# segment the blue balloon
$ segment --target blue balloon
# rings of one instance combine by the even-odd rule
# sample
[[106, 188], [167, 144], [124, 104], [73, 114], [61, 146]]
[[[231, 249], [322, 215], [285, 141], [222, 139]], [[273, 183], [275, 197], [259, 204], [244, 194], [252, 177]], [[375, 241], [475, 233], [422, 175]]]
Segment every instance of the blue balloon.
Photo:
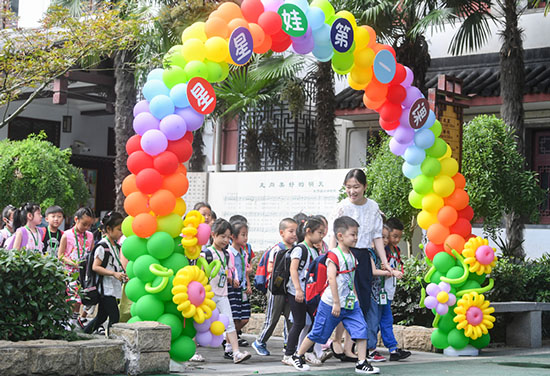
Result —
[[293, 4], [297, 6], [306, 14], [309, 8], [309, 4], [307, 0], [288, 0], [284, 2], [288, 4], [288, 3]]
[[156, 68], [149, 72], [149, 73], [147, 76], [147, 81], [156, 80], [161, 80], [162, 82], [162, 77], [164, 70], [165, 69], [160, 68]]
[[182, 83], [175, 85], [170, 91], [170, 97], [175, 106], [181, 108], [187, 107], [190, 105], [189, 101], [187, 97], [187, 84], [183, 83]]
[[421, 167], [421, 165], [412, 165], [407, 162], [404, 162], [402, 166], [402, 171], [405, 176], [410, 179], [413, 179], [421, 174], [422, 174]]
[[426, 149], [431, 147], [434, 144], [435, 140], [435, 136], [433, 132], [429, 129], [423, 129], [423, 128], [415, 132], [414, 139], [414, 145], [422, 149]]
[[331, 45], [319, 45], [315, 44], [315, 46], [312, 52], [313, 54], [319, 61], [324, 62], [330, 61], [333, 57], [334, 51]]
[[324, 25], [322, 26], [317, 29], [313, 31], [313, 38], [315, 43], [315, 47], [323, 45], [324, 46], [328, 46], [332, 47], [330, 36], [330, 26], [326, 24], [322, 24]]
[[143, 86], [142, 92], [145, 98], [150, 102], [155, 96], [160, 95], [164, 95], [168, 96], [171, 90], [166, 86], [162, 80], [158, 80], [154, 79], [156, 80], [151, 80], [145, 83], [144, 88]]
[[426, 156], [425, 152], [424, 150], [419, 148], [414, 145], [412, 145], [408, 147], [403, 156], [406, 161], [407, 162], [412, 165], [420, 165], [424, 160]]
[[174, 113], [175, 109], [175, 105], [168, 95], [157, 95], [151, 100], [149, 105], [151, 114], [160, 120], [169, 115]]
[[436, 118], [435, 113], [431, 110], [430, 109], [428, 117], [425, 123], [422, 127], [421, 129], [427, 129], [432, 127], [435, 122]]
[[325, 19], [325, 15], [323, 11], [319, 8], [317, 7], [310, 7], [307, 12], [306, 16], [308, 20], [308, 23], [312, 30], [316, 30], [324, 25]]

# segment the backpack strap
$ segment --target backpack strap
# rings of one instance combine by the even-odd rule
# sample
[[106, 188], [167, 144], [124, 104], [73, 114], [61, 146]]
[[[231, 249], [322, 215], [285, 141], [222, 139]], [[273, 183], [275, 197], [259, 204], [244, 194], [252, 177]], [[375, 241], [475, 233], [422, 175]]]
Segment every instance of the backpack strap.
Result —
[[206, 248], [204, 251], [204, 255], [207, 262], [209, 264], [213, 261], [213, 257], [212, 252], [210, 249]]
[[302, 254], [300, 260], [300, 262], [298, 268], [299, 271], [303, 270], [306, 265], [306, 263], [308, 256], [309, 252], [307, 247], [305, 244], [301, 243], [297, 245], [302, 249]]

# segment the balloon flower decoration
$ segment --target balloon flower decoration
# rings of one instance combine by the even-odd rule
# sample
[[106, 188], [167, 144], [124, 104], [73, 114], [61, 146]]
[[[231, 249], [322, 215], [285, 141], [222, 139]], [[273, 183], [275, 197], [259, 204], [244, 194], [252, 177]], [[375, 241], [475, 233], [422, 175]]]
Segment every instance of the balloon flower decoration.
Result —
[[[217, 344], [223, 318], [206, 324], [216, 311], [208, 299], [209, 291], [204, 279], [211, 276], [212, 267], [198, 261], [206, 276], [193, 269], [194, 279], [179, 278], [191, 260], [199, 258], [201, 246], [207, 242], [210, 231], [201, 215], [192, 211], [182, 220], [187, 208], [182, 198], [189, 186], [184, 163], [191, 158], [193, 132], [201, 127], [205, 117], [216, 108], [216, 95], [211, 83], [222, 82], [228, 75], [229, 65], [240, 66], [248, 63], [253, 54], [292, 52], [303, 55], [311, 54], [319, 61], [330, 62], [335, 73], [346, 75], [351, 88], [364, 91], [364, 105], [380, 114], [379, 124], [391, 137], [390, 150], [403, 158], [402, 172], [413, 182], [409, 200], [412, 206], [421, 210], [416, 221], [427, 233], [429, 241], [425, 248], [427, 259], [433, 266], [425, 281], [439, 286], [440, 291], [435, 298], [438, 302], [433, 340], [434, 346], [461, 348], [469, 342], [480, 349], [490, 341], [486, 333], [474, 340], [461, 325], [454, 326], [454, 309], [451, 296], [462, 297], [467, 293], [487, 291], [493, 284], [481, 287], [495, 259], [485, 247], [480, 250], [472, 243], [461, 257], [472, 236], [470, 222], [474, 216], [465, 187], [465, 180], [448, 144], [441, 137], [442, 127], [420, 90], [413, 85], [414, 72], [396, 61], [394, 48], [377, 42], [375, 31], [367, 25], [359, 25], [351, 12], [344, 10], [336, 12], [328, 0], [257, 0], [256, 0], [243, 0], [240, 6], [232, 2], [224, 2], [203, 22], [196, 22], [183, 31], [180, 44], [173, 46], [163, 58], [163, 67], [150, 71], [141, 93], [144, 99], [135, 105], [133, 127], [136, 133], [127, 142], [129, 176], [121, 184], [126, 198], [123, 206], [129, 215], [122, 224], [125, 237], [123, 253], [130, 261], [126, 270], [131, 278], [126, 287], [127, 296], [135, 303], [132, 307], [132, 321], [155, 320], [168, 323], [172, 328], [172, 358], [182, 362], [194, 354], [195, 323], [200, 329], [197, 342]], [[443, 306], [451, 307], [445, 315]], [[206, 336], [206, 326], [213, 338]], [[443, 291], [449, 300], [445, 301]]]

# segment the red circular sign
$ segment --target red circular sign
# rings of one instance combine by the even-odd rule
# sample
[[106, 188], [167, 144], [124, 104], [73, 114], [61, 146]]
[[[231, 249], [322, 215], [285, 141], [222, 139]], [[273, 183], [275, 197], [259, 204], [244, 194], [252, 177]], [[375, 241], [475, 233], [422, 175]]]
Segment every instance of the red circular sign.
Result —
[[428, 118], [430, 109], [428, 100], [424, 98], [418, 98], [413, 104], [410, 108], [409, 115], [409, 122], [410, 126], [414, 129], [420, 129], [426, 122]]
[[212, 86], [208, 81], [201, 77], [194, 77], [188, 82], [187, 87], [187, 96], [190, 104], [193, 109], [200, 113], [204, 115], [212, 113], [214, 111], [216, 104], [216, 97], [215, 92]]

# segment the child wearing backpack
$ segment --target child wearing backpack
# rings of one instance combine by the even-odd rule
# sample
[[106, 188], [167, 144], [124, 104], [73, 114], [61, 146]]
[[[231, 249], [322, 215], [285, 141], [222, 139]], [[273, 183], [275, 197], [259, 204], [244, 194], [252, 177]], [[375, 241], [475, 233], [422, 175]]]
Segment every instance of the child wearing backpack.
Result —
[[[296, 246], [289, 252], [285, 256], [285, 263], [287, 266], [289, 260], [289, 279], [286, 285], [287, 289], [287, 296], [292, 314], [293, 320], [293, 324], [288, 335], [287, 347], [282, 362], [288, 365], [294, 365], [293, 355], [295, 352], [298, 344], [300, 333], [304, 327], [306, 322], [306, 313], [313, 317], [314, 311], [310, 306], [306, 305], [305, 296], [305, 290], [306, 280], [308, 273], [308, 267], [312, 260], [319, 256], [319, 252], [313, 245], [320, 242], [324, 234], [324, 225], [321, 219], [317, 217], [310, 217], [298, 227], [298, 234], [303, 233], [304, 241]], [[316, 363], [319, 362], [315, 356]]]
[[287, 342], [287, 329], [292, 326], [289, 319], [290, 313], [290, 306], [286, 294], [275, 295], [271, 292], [271, 288], [264, 290], [266, 284], [271, 285], [271, 274], [273, 271], [273, 262], [278, 252], [284, 252], [292, 248], [297, 238], [296, 232], [298, 225], [294, 219], [290, 218], [285, 218], [279, 222], [279, 232], [282, 241], [275, 245], [265, 252], [260, 261], [256, 273], [255, 282], [256, 286], [260, 291], [267, 291], [267, 305], [264, 324], [261, 333], [251, 345], [260, 356], [266, 356], [271, 355], [266, 346], [267, 341], [271, 336], [282, 313], [285, 318], [283, 335], [284, 335], [285, 346]]
[[292, 365], [299, 371], [310, 370], [303, 355], [315, 343], [326, 343], [337, 325], [341, 322], [356, 342], [358, 351], [358, 360], [354, 372], [366, 374], [379, 373], [379, 369], [371, 366], [366, 359], [367, 335], [366, 325], [362, 312], [359, 307], [354, 282], [354, 276], [358, 261], [350, 251], [350, 247], [354, 247], [357, 242], [359, 224], [353, 219], [345, 215], [336, 219], [333, 227], [338, 246], [330, 251], [326, 258], [328, 286], [323, 293], [316, 314], [312, 330], [302, 343], [299, 350], [292, 355]]
[[119, 321], [119, 312], [117, 300], [121, 298], [122, 294], [122, 285], [128, 278], [123, 267], [120, 256], [120, 247], [118, 242], [122, 235], [121, 226], [124, 218], [119, 212], [109, 212], [103, 218], [101, 222], [101, 230], [105, 235], [97, 244], [92, 251], [93, 263], [91, 269], [96, 275], [91, 275], [87, 277], [98, 278], [99, 298], [97, 316], [83, 328], [85, 333], [91, 333], [98, 329], [107, 319], [109, 319], [107, 335], [111, 326]]
[[0, 248], [4, 248], [7, 239], [11, 237], [14, 231], [13, 226], [14, 213], [16, 209], [13, 205], [9, 204], [2, 211], [2, 219], [0, 223]]
[[42, 238], [43, 246], [43, 253], [47, 255], [51, 255], [57, 258], [57, 252], [63, 232], [59, 228], [63, 221], [64, 217], [63, 209], [59, 206], [55, 205], [47, 208], [45, 214], [45, 219], [48, 224], [45, 232]]
[[[75, 212], [74, 219], [75, 223], [73, 227], [63, 233], [61, 238], [57, 256], [64, 264], [67, 271], [71, 275], [80, 271], [79, 264], [85, 257], [87, 252], [91, 251], [94, 244], [93, 235], [89, 230], [94, 220], [92, 210], [86, 207], [82, 207]], [[79, 285], [78, 281], [72, 281], [67, 288], [68, 300], [73, 302], [73, 314], [72, 319], [74, 324], [78, 324], [78, 315], [80, 310], [81, 302], [79, 294]]]
[[219, 260], [222, 265], [217, 275], [209, 281], [214, 295], [212, 299], [215, 302], [219, 312], [227, 316], [229, 320], [229, 324], [226, 328], [226, 336], [227, 342], [225, 348], [224, 358], [228, 359], [232, 359], [235, 364], [240, 363], [250, 358], [250, 353], [240, 351], [230, 304], [228, 297], [228, 284], [232, 284], [233, 281], [229, 273], [233, 268], [230, 258], [226, 250], [230, 240], [232, 232], [231, 223], [221, 218], [215, 221], [212, 226], [212, 245], [200, 253], [209, 262], [212, 260]]
[[24, 248], [28, 250], [32, 250], [42, 252], [43, 244], [41, 241], [44, 229], [37, 227], [42, 221], [42, 216], [40, 206], [34, 203], [25, 203], [21, 208], [14, 211], [13, 218], [13, 227], [14, 233], [6, 242], [6, 248], [18, 250]]

